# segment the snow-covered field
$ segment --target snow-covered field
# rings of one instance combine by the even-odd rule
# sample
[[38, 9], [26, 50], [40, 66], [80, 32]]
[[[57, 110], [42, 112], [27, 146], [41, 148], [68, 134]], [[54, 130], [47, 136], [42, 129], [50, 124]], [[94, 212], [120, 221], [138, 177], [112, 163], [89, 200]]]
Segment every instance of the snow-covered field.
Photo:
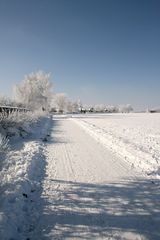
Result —
[[85, 115], [78, 116], [74, 117], [75, 121], [81, 126], [92, 136], [100, 143], [119, 156], [126, 161], [128, 161], [133, 168], [135, 167], [141, 171], [149, 175], [156, 177], [160, 177], [160, 114], [158, 113], [153, 114], [145, 113], [137, 113], [131, 114], [119, 114]]
[[160, 114], [109, 114], [91, 115], [78, 115], [54, 116], [53, 119], [46, 117], [42, 118], [33, 128], [30, 136], [14, 138], [10, 142], [10, 151], [1, 153], [0, 178], [1, 185], [0, 196], [0, 240], [35, 240], [86, 239], [135, 240], [160, 240], [160, 207], [159, 162], [160, 152], [159, 148], [160, 138]]

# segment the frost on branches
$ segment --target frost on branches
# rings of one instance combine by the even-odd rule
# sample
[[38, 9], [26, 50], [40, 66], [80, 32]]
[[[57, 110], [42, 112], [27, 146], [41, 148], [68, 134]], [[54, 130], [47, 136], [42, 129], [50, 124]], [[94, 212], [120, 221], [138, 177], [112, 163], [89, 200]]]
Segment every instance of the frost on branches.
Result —
[[50, 75], [49, 73], [45, 73], [42, 71], [37, 71], [39, 72], [32, 73], [28, 75], [26, 75], [24, 80], [19, 86], [17, 85], [15, 86], [14, 91], [14, 98], [16, 102], [20, 102], [24, 104], [27, 108], [32, 110], [39, 109], [48, 109], [49, 107], [52, 94], [51, 89], [52, 91], [52, 85], [50, 82]]

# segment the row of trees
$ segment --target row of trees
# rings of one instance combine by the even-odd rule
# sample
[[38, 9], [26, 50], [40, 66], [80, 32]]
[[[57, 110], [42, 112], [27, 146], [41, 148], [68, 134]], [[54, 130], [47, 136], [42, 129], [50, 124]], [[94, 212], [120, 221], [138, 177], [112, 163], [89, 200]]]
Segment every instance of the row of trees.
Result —
[[98, 104], [100, 105], [90, 106], [84, 106], [83, 110], [84, 109], [87, 112], [104, 113], [126, 113], [133, 112], [133, 109], [131, 105], [129, 104], [117, 106], [110, 105]]
[[4, 97], [0, 97], [0, 105], [6, 105], [24, 107], [31, 110], [39, 109], [48, 110], [55, 112], [62, 112], [60, 113], [67, 112], [71, 113], [84, 112], [129, 112], [133, 111], [132, 106], [128, 104], [124, 106], [114, 107], [116, 106], [106, 106], [101, 104], [93, 106], [83, 106], [80, 100], [73, 102], [69, 100], [66, 94], [62, 93], [57, 94], [53, 94], [52, 85], [50, 81], [50, 77], [51, 77], [49, 73], [44, 73], [43, 71], [39, 71], [25, 76], [25, 77], [21, 84], [14, 86], [13, 96], [13, 100]]

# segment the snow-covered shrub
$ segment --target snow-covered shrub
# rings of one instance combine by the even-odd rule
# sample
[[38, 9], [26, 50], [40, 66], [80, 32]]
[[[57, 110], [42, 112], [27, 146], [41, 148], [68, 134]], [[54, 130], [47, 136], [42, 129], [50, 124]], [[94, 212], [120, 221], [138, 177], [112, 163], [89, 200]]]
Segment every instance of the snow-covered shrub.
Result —
[[18, 136], [16, 137], [20, 136], [25, 137], [27, 134], [32, 132], [32, 128], [35, 123], [42, 117], [46, 116], [47, 114], [46, 112], [42, 111], [36, 111], [32, 112], [31, 111], [27, 112], [15, 112], [11, 113], [8, 115], [3, 115], [0, 120], [0, 132], [3, 132], [7, 137]]

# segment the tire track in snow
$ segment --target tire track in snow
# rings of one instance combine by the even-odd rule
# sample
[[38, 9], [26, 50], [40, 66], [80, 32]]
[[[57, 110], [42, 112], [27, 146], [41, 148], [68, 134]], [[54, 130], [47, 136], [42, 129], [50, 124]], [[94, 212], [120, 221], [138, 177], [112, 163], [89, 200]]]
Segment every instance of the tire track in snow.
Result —
[[124, 157], [123, 154], [121, 156], [121, 151], [117, 152], [116, 151], [115, 149], [117, 148], [115, 144], [115, 146], [113, 146], [109, 143], [110, 139], [110, 136], [107, 137], [103, 132], [102, 134], [102, 129], [92, 124], [90, 124], [83, 120], [78, 118], [72, 118], [71, 120], [76, 124], [83, 129], [84, 132], [92, 137], [98, 143], [96, 144], [100, 144], [108, 150], [113, 156], [113, 163], [116, 163], [112, 166], [116, 169], [115, 170], [122, 171], [123, 174], [124, 170], [132, 172], [132, 176], [131, 177], [132, 179], [137, 177], [137, 173], [140, 177], [140, 174], [144, 174], [143, 169], [142, 171], [139, 169], [138, 168], [134, 169], [133, 162], [128, 161], [127, 157]]

